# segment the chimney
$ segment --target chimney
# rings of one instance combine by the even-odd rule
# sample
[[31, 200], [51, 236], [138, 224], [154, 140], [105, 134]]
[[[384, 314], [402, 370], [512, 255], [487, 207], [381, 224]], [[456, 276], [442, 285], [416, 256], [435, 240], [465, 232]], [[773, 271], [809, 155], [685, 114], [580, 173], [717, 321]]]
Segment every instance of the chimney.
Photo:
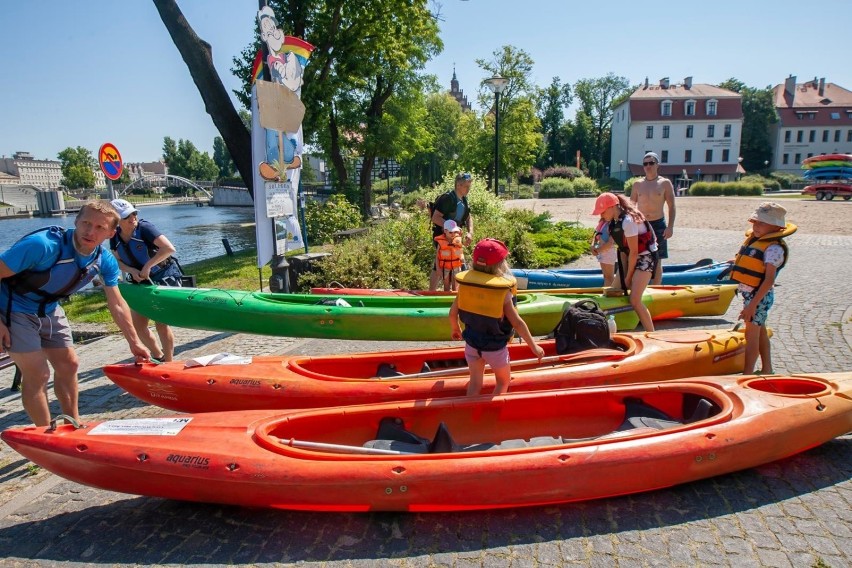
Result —
[[785, 81], [785, 94], [790, 95], [788, 96], [795, 97], [796, 80], [796, 76], [790, 75]]
[[819, 96], [824, 96], [825, 88], [825, 78], [821, 78], [819, 81], [819, 85], [818, 90]]
[[647, 89], [649, 85], [649, 80], [647, 76], [646, 76], [644, 84], [644, 88]]
[[685, 89], [691, 89], [693, 80], [693, 76], [689, 76], [684, 79], [684, 85]]
[[669, 79], [670, 78], [666, 77], [660, 80], [660, 87], [664, 89], [668, 89], [669, 87]]
[[815, 76], [812, 83], [814, 89], [816, 89], [818, 86], [818, 78], [819, 77]]

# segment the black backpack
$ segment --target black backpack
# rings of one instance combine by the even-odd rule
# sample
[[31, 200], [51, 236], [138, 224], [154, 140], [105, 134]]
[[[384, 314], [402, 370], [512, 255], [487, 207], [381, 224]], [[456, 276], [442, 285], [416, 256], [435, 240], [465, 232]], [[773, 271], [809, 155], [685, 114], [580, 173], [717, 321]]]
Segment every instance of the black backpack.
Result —
[[599, 347], [609, 347], [611, 338], [606, 315], [594, 300], [581, 300], [566, 310], [553, 332], [556, 342], [556, 350], [558, 354], [572, 353]]

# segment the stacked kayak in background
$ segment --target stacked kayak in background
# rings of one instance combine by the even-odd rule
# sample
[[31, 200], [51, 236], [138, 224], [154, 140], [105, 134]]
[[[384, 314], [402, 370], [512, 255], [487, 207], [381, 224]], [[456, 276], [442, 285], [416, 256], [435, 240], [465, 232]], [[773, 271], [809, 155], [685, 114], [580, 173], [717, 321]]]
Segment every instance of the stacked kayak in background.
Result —
[[[251, 333], [278, 336], [343, 339], [413, 341], [435, 341], [450, 340], [449, 311], [453, 296], [327, 296], [307, 294], [282, 294], [196, 288], [181, 288], [120, 284], [121, 293], [133, 310], [155, 321], [186, 328]], [[545, 335], [551, 332], [559, 321], [566, 305], [585, 299], [594, 299], [606, 313], [613, 315], [619, 330], [632, 330], [638, 325], [638, 317], [626, 297], [612, 297], [601, 294], [564, 294], [524, 293], [518, 295], [517, 308], [533, 335]], [[642, 300], [656, 319], [724, 314], [733, 298], [735, 286], [724, 286], [647, 289]]]
[[64, 478], [103, 489], [164, 498], [245, 506], [322, 511], [444, 511], [532, 506], [586, 500], [653, 490], [761, 465], [805, 451], [852, 430], [852, 372], [802, 376], [736, 376], [684, 379], [667, 382], [519, 393], [495, 397], [463, 397], [290, 411], [253, 410], [100, 422], [90, 424], [17, 427], [4, 431], [1, 438], [24, 457]]
[[[248, 364], [227, 364], [207, 366], [192, 366], [195, 362], [177, 361], [159, 364], [118, 364], [104, 367], [105, 374], [115, 383], [138, 398], [161, 407], [183, 412], [199, 412], [232, 410], [305, 408], [445, 397], [464, 395], [469, 381], [469, 369], [464, 357], [464, 347], [443, 348], [311, 357], [302, 355], [253, 357]], [[511, 343], [509, 347], [512, 372], [509, 393], [635, 382], [661, 381], [697, 375], [722, 375], [741, 371], [744, 363], [745, 340], [743, 331], [696, 330], [614, 335], [611, 347], [557, 355], [553, 339], [538, 343], [545, 351], [545, 358], [539, 362], [524, 343]], [[490, 372], [484, 378], [484, 393], [493, 390], [494, 377]]]
[[829, 154], [807, 158], [803, 161], [804, 179], [817, 182], [804, 188], [801, 194], [814, 195], [819, 200], [832, 200], [835, 196], [839, 196], [846, 200], [852, 199], [852, 154]]
[[[603, 286], [603, 275], [598, 267], [588, 269], [513, 269], [512, 271], [517, 280], [518, 289], [539, 290], [544, 290], [552, 288], [587, 288]], [[662, 284], [680, 286], [731, 283], [728, 277], [730, 262], [714, 262], [710, 259], [704, 259], [692, 264], [663, 264]]]

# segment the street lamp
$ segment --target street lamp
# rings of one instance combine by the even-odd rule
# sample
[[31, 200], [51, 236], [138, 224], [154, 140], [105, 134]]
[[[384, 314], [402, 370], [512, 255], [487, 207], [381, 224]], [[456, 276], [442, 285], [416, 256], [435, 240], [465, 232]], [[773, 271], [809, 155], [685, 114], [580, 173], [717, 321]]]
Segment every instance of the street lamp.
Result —
[[619, 179], [620, 181], [624, 181], [622, 177], [622, 170], [624, 162], [623, 160], [619, 160]]
[[508, 85], [509, 79], [497, 75], [483, 81], [495, 95], [495, 155], [494, 178], [494, 187], [495, 195], [499, 195], [498, 187], [499, 175], [499, 99], [500, 95]]

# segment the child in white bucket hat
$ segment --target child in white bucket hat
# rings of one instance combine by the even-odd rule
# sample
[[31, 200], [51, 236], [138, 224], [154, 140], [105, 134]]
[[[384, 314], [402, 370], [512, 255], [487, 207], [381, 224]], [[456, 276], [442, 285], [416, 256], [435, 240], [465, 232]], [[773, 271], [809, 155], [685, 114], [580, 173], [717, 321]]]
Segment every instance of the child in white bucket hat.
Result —
[[752, 374], [759, 354], [761, 361], [763, 374], [773, 374], [768, 330], [765, 325], [769, 310], [774, 302], [774, 287], [777, 276], [789, 258], [789, 252], [784, 238], [794, 233], [798, 229], [795, 225], [786, 221], [786, 209], [775, 202], [763, 202], [748, 219], [752, 226], [746, 233], [746, 238], [736, 257], [732, 262], [731, 278], [739, 283], [738, 291], [743, 299], [743, 309], [738, 317], [746, 322], [746, 344], [745, 361], [743, 374]]

